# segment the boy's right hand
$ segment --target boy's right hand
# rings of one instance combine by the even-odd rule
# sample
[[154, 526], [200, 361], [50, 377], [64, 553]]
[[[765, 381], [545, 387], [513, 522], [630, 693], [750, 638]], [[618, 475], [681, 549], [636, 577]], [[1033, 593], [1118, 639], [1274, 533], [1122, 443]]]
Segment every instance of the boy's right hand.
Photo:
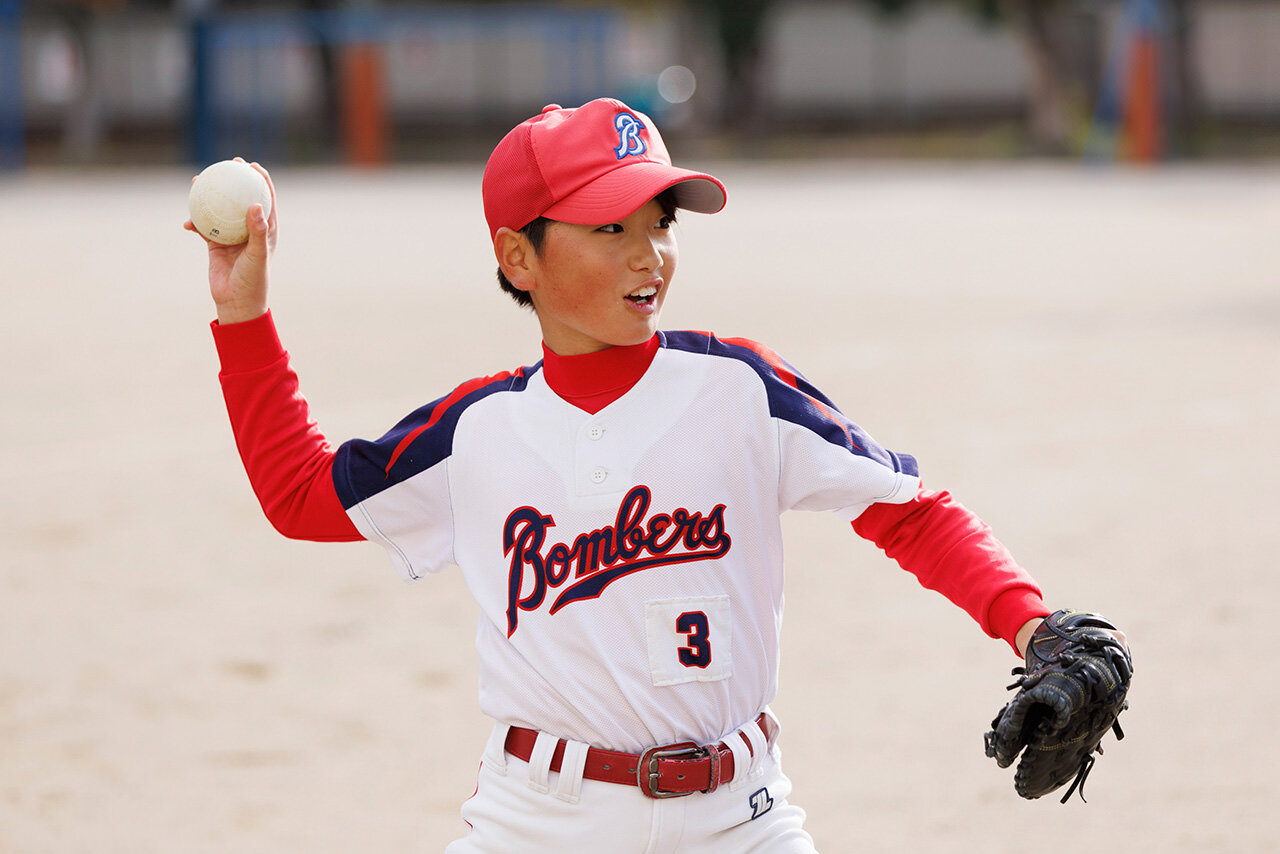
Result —
[[[278, 205], [269, 173], [257, 163], [249, 164], [264, 176], [271, 191], [272, 209], [269, 217], [263, 218], [261, 205], [252, 205], [246, 215], [249, 236], [246, 242], [235, 245], [224, 245], [205, 239], [208, 249], [208, 267], [210, 291], [217, 308], [218, 322], [223, 325], [253, 320], [266, 312], [269, 286], [269, 261], [277, 241], [277, 215]], [[189, 218], [184, 224], [184, 229], [200, 235]]]

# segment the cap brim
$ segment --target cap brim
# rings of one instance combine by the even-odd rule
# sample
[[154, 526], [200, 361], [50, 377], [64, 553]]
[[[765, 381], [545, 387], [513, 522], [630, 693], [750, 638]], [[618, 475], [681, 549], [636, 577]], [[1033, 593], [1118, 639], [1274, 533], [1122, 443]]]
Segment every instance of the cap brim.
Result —
[[726, 192], [722, 183], [711, 175], [653, 162], [639, 161], [609, 172], [575, 191], [548, 208], [543, 214], [547, 218], [576, 224], [603, 225], [625, 218], [663, 191], [674, 189], [677, 207], [700, 213], [716, 213], [726, 205]]

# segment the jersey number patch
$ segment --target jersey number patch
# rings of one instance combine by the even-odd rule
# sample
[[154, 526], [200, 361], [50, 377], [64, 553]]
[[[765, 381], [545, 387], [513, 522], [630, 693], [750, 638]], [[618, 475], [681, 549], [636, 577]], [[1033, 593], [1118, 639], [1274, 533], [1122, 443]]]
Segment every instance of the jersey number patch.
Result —
[[712, 656], [709, 636], [709, 619], [703, 611], [682, 613], [676, 620], [676, 631], [686, 635], [687, 644], [678, 649], [679, 660], [686, 667], [706, 668], [710, 665]]
[[728, 596], [646, 601], [646, 627], [651, 670], [654, 686], [665, 686], [697, 681], [706, 682], [723, 680], [732, 675], [731, 643], [732, 625], [730, 601]]

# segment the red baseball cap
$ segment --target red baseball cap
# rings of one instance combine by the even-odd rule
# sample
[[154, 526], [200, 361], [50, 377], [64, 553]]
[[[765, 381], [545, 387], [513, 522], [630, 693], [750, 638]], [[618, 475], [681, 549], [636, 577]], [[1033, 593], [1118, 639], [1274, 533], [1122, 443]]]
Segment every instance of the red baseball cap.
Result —
[[710, 214], [723, 209], [727, 196], [722, 182], [708, 174], [674, 167], [657, 128], [649, 117], [614, 99], [597, 99], [575, 109], [549, 105], [538, 115], [519, 124], [500, 141], [488, 160], [481, 183], [484, 208], [492, 238], [502, 226], [518, 230], [540, 216], [574, 224], [602, 225], [625, 218], [662, 191], [674, 189], [677, 207]]

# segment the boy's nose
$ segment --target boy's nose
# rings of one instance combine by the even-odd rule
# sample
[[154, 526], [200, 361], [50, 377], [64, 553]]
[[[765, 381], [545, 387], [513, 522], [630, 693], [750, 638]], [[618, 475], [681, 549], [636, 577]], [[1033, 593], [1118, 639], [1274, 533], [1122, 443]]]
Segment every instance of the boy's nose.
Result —
[[637, 239], [633, 249], [632, 262], [633, 269], [640, 270], [655, 270], [662, 266], [662, 256], [655, 241], [647, 237]]

